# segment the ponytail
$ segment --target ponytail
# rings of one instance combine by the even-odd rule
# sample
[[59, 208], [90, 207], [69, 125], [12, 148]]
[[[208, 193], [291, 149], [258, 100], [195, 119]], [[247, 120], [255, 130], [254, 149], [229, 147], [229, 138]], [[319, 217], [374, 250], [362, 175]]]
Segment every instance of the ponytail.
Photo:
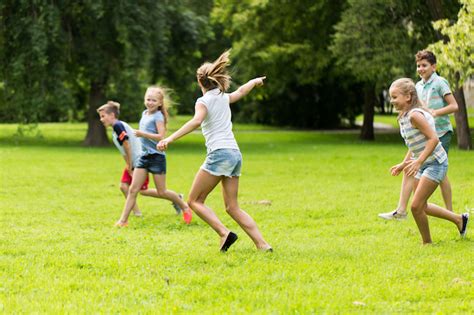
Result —
[[229, 88], [231, 80], [231, 76], [228, 74], [227, 67], [230, 63], [229, 54], [230, 56], [230, 50], [228, 50], [223, 53], [212, 63], [207, 62], [203, 64], [198, 68], [196, 73], [197, 79], [200, 84], [204, 89], [209, 90], [217, 88], [223, 93]]

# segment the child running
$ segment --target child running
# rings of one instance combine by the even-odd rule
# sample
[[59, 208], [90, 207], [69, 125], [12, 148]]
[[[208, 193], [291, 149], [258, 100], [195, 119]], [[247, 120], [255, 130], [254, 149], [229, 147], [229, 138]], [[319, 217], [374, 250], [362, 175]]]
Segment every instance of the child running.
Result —
[[197, 80], [203, 94], [196, 102], [194, 117], [173, 134], [159, 142], [158, 150], [166, 150], [169, 144], [173, 142], [201, 126], [206, 141], [207, 153], [206, 160], [196, 175], [188, 199], [188, 204], [198, 215], [217, 232], [220, 238], [220, 250], [225, 253], [238, 238], [236, 234], [228, 229], [219, 219], [212, 209], [205, 205], [206, 198], [220, 181], [222, 185], [225, 207], [227, 212], [242, 228], [251, 237], [258, 250], [272, 252], [272, 248], [264, 239], [252, 217], [240, 208], [237, 200], [238, 196], [239, 177], [241, 174], [242, 156], [232, 131], [230, 104], [236, 102], [250, 92], [254, 87], [263, 85], [264, 77], [252, 79], [231, 94], [225, 93], [229, 86], [231, 78], [227, 71], [227, 67], [229, 63], [229, 51], [225, 51], [217, 60], [212, 63], [206, 62], [197, 69]]
[[[141, 143], [135, 136], [133, 130], [126, 122], [119, 120], [120, 104], [112, 101], [109, 101], [97, 109], [101, 121], [105, 127], [112, 127], [113, 131], [113, 142], [123, 157], [126, 165], [123, 171], [120, 185], [120, 189], [126, 198], [132, 181], [133, 168], [135, 168], [141, 153]], [[155, 189], [148, 189], [149, 180], [148, 181], [148, 175], [144, 183], [141, 187], [140, 194], [152, 197], [159, 197]], [[143, 216], [136, 202], [132, 209], [135, 216]]]
[[[423, 106], [434, 118], [437, 135], [445, 151], [448, 155], [451, 140], [453, 133], [453, 129], [448, 115], [458, 111], [458, 105], [450, 89], [448, 81], [436, 73], [436, 57], [431, 51], [423, 50], [418, 52], [415, 56], [418, 73], [421, 79], [416, 84], [417, 94]], [[388, 220], [394, 219], [399, 220], [406, 219], [407, 215], [406, 209], [413, 187], [414, 178], [403, 175], [399, 200], [397, 208], [393, 211], [386, 213], [380, 213], [379, 217]], [[451, 186], [447, 174], [440, 183], [440, 187], [445, 205], [448, 210], [453, 211], [452, 202], [452, 193]]]
[[184, 220], [188, 225], [192, 219], [192, 212], [186, 203], [182, 200], [182, 196], [166, 188], [166, 157], [164, 152], [157, 150], [157, 142], [165, 137], [167, 119], [168, 121], [167, 100], [165, 90], [159, 87], [153, 86], [147, 89], [144, 99], [144, 103], [147, 109], [142, 113], [142, 117], [139, 124], [139, 130], [135, 130], [135, 136], [139, 137], [142, 145], [142, 154], [138, 160], [133, 173], [133, 177], [131, 185], [121, 217], [115, 225], [119, 227], [124, 227], [128, 226], [128, 217], [136, 202], [137, 194], [148, 177], [148, 173], [152, 173], [155, 184], [158, 198], [170, 200], [176, 208], [182, 210]]
[[389, 90], [391, 102], [399, 112], [399, 118], [400, 132], [406, 143], [408, 150], [404, 160], [391, 168], [391, 174], [395, 176], [404, 171], [407, 176], [414, 176], [414, 196], [411, 206], [411, 210], [421, 235], [423, 244], [432, 244], [427, 215], [438, 217], [453, 222], [456, 226], [462, 238], [466, 236], [469, 213], [459, 215], [433, 204], [428, 204], [428, 200], [445, 176], [448, 168], [448, 157], [440, 142], [436, 133], [434, 120], [430, 113], [420, 108], [420, 104], [415, 86], [412, 80], [407, 78], [402, 78], [393, 82]]

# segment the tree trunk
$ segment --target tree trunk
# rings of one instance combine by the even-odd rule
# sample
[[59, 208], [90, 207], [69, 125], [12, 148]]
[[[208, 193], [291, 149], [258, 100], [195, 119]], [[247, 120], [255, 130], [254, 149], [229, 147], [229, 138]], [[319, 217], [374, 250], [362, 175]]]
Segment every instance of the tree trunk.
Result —
[[364, 94], [363, 117], [363, 123], [360, 136], [360, 139], [365, 140], [375, 140], [374, 133], [374, 128], [373, 124], [374, 120], [374, 106], [376, 102], [375, 88], [373, 84], [367, 83], [364, 88]]
[[87, 116], [88, 125], [88, 129], [86, 137], [83, 143], [86, 146], [106, 146], [110, 145], [106, 132], [105, 128], [100, 121], [99, 116], [96, 110], [101, 105], [105, 103], [105, 95], [104, 90], [106, 84], [96, 81], [91, 83], [89, 95], [89, 106]]
[[468, 118], [464, 95], [462, 86], [455, 90], [454, 96], [458, 104], [459, 111], [455, 113], [456, 127], [457, 140], [458, 144], [458, 148], [462, 150], [470, 150], [472, 149], [470, 129], [469, 128]]

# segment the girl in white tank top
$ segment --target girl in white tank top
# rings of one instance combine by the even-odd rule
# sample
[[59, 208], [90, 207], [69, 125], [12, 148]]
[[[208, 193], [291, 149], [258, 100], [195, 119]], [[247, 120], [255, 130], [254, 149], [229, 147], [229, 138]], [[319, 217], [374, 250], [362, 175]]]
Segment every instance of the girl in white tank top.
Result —
[[238, 239], [237, 234], [231, 231], [220, 221], [215, 212], [205, 204], [205, 200], [218, 183], [222, 183], [225, 207], [227, 212], [242, 228], [251, 238], [259, 250], [266, 251], [273, 251], [271, 246], [264, 240], [253, 218], [239, 207], [237, 196], [242, 158], [232, 131], [230, 104], [237, 101], [249, 93], [254, 87], [263, 85], [264, 77], [260, 77], [249, 81], [231, 94], [225, 93], [231, 81], [226, 69], [229, 62], [229, 51], [222, 54], [214, 63], [204, 63], [197, 71], [197, 80], [203, 94], [203, 96], [196, 101], [194, 117], [173, 134], [158, 143], [158, 150], [166, 150], [169, 144], [201, 126], [205, 138], [208, 154], [206, 160], [196, 175], [189, 196], [188, 203], [195, 212], [218, 233], [220, 240], [220, 250], [224, 252]]

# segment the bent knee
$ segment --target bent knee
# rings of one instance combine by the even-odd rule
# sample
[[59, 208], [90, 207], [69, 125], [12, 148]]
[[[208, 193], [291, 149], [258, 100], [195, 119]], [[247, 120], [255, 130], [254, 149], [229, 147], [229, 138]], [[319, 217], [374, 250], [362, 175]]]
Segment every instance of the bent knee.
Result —
[[226, 205], [225, 208], [227, 213], [234, 213], [240, 211], [240, 209], [238, 205]]
[[423, 210], [423, 204], [421, 203], [412, 203], [411, 208], [412, 213], [417, 214], [422, 212]]
[[122, 192], [127, 193], [129, 189], [129, 185], [125, 183], [120, 183], [120, 186], [119, 187]]
[[158, 189], [156, 191], [159, 198], [164, 198], [166, 195], [166, 190]]

